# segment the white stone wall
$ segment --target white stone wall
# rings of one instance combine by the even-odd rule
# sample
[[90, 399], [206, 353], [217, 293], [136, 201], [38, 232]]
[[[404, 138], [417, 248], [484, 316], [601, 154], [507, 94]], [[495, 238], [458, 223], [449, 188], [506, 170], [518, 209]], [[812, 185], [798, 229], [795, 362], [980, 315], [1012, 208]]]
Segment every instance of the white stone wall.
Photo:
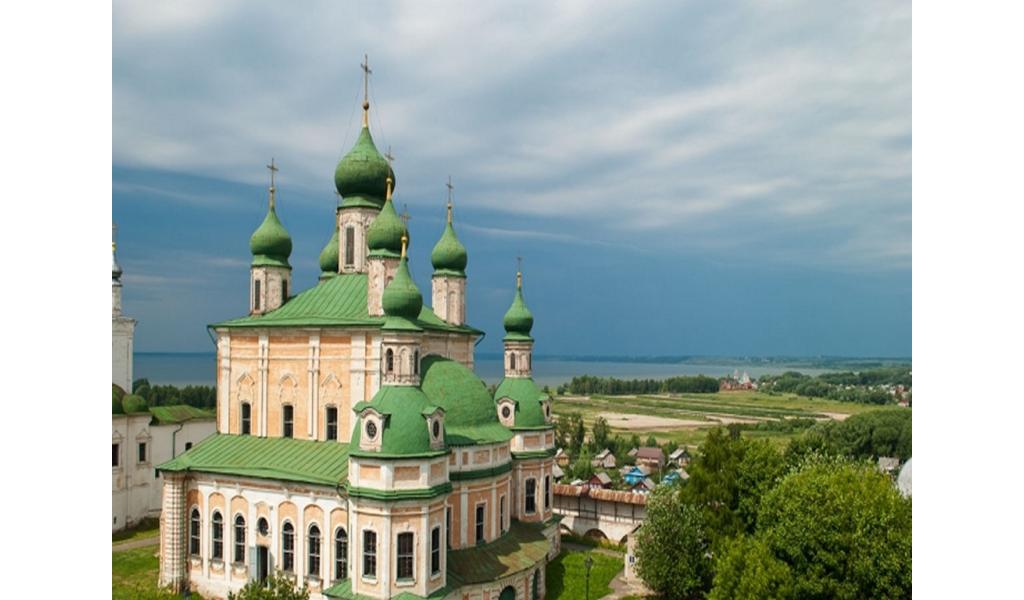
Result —
[[[345, 208], [337, 212], [339, 232], [339, 273], [367, 273], [367, 255], [368, 251], [366, 236], [367, 229], [379, 212], [379, 210], [365, 207]], [[353, 260], [352, 264], [346, 264], [346, 236], [348, 227], [351, 227], [354, 235], [353, 246]]]
[[443, 320], [454, 325], [461, 325], [465, 323], [465, 300], [466, 278], [441, 275], [432, 277], [432, 310]]
[[112, 383], [116, 384], [128, 393], [132, 392], [133, 364], [133, 338], [136, 320], [121, 316], [117, 316], [112, 318]]
[[393, 278], [399, 263], [399, 259], [374, 257], [368, 260], [368, 285], [367, 306], [370, 316], [383, 316], [382, 299], [383, 291]]
[[[263, 314], [281, 306], [284, 302], [283, 285], [287, 283], [289, 297], [295, 293], [291, 283], [291, 270], [284, 267], [261, 266], [251, 268], [250, 287], [250, 314]], [[256, 305], [256, 281], [260, 281], [260, 299], [258, 309]]]
[[531, 377], [532, 371], [532, 350], [533, 346], [532, 342], [518, 341], [505, 341], [504, 357], [505, 377], [520, 378]]

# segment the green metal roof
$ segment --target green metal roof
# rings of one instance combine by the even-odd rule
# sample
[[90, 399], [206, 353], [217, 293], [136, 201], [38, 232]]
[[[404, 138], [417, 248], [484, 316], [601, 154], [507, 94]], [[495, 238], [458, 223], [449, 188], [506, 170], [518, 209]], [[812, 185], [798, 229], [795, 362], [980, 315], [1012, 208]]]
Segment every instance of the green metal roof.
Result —
[[[251, 315], [210, 325], [214, 327], [235, 328], [260, 327], [364, 327], [379, 328], [384, 324], [385, 318], [370, 316], [367, 309], [368, 275], [363, 273], [350, 274], [340, 274], [300, 293], [279, 308], [262, 315]], [[481, 335], [481, 331], [468, 326], [456, 326], [444, 322], [429, 307], [423, 306], [414, 324], [423, 329]]]
[[429, 355], [421, 361], [421, 388], [430, 401], [442, 407], [445, 411], [446, 442], [453, 446], [505, 442], [514, 435], [498, 421], [495, 403], [483, 381], [472, 371], [459, 362], [436, 355]]
[[396, 181], [394, 173], [383, 156], [378, 151], [374, 143], [368, 127], [364, 126], [361, 130], [354, 146], [338, 163], [335, 173], [336, 189], [343, 198], [343, 207], [356, 206], [370, 206], [377, 208], [382, 206], [386, 191], [386, 179], [390, 173], [394, 185]]
[[339, 261], [339, 236], [337, 224], [335, 225], [332, 236], [322, 250], [319, 256], [319, 265], [323, 274], [334, 275], [338, 273]]
[[545, 561], [551, 544], [543, 533], [544, 523], [524, 523], [513, 519], [509, 531], [498, 539], [486, 545], [456, 550], [449, 550], [447, 558], [447, 573], [449, 586], [456, 587], [492, 581], [539, 566]]
[[508, 341], [533, 341], [529, 334], [533, 325], [533, 318], [532, 314], [526, 306], [522, 292], [521, 275], [517, 274], [517, 287], [515, 296], [513, 302], [503, 318], [503, 324], [507, 334], [504, 339]]
[[495, 402], [507, 396], [516, 402], [514, 428], [545, 428], [549, 426], [545, 418], [541, 401], [547, 399], [546, 395], [539, 389], [531, 378], [515, 378], [509, 377], [502, 380], [494, 392]]
[[401, 253], [402, 236], [406, 229], [405, 225], [398, 215], [391, 198], [387, 197], [383, 207], [371, 223], [366, 233], [367, 237], [367, 246], [371, 252], [378, 251], [389, 251], [395, 253]]
[[149, 411], [153, 416], [153, 424], [163, 425], [180, 423], [191, 420], [200, 420], [213, 419], [217, 416], [214, 410], [207, 410], [198, 408], [188, 405], [180, 404], [182, 405], [173, 405], [149, 407]]
[[253, 256], [252, 266], [278, 266], [290, 268], [288, 260], [292, 250], [292, 241], [290, 236], [279, 219], [272, 203], [264, 220], [250, 238], [250, 249]]
[[346, 479], [348, 465], [348, 445], [330, 441], [314, 441], [289, 438], [267, 438], [244, 435], [216, 434], [207, 438], [188, 451], [157, 467], [162, 471], [211, 473], [334, 486], [338, 485]]
[[[323, 590], [324, 595], [331, 598], [340, 598], [346, 600], [376, 600], [368, 596], [353, 593], [351, 587], [351, 579], [344, 579]], [[446, 596], [452, 589], [449, 585], [435, 591], [425, 597], [419, 596], [406, 591], [391, 597], [394, 600], [440, 600]], [[354, 573], [354, 568], [349, 570]]]
[[411, 456], [424, 456], [444, 454], [447, 450], [437, 450], [431, 447], [430, 432], [425, 416], [434, 412], [437, 408], [418, 387], [403, 385], [384, 385], [379, 389], [370, 402], [359, 402], [353, 406], [353, 411], [362, 416], [363, 411], [371, 408], [386, 416], [381, 431], [376, 434], [380, 436], [381, 446], [379, 451], [359, 451], [361, 436], [363, 432], [362, 418], [358, 418], [352, 434], [351, 443], [353, 456], [378, 458], [407, 458]]
[[434, 247], [431, 254], [431, 261], [436, 274], [444, 275], [449, 274], [455, 276], [465, 277], [465, 270], [468, 260], [468, 256], [465, 246], [459, 241], [449, 220], [446, 225], [441, 237]]
[[382, 292], [382, 307], [387, 317], [383, 329], [417, 329], [413, 322], [423, 309], [423, 297], [412, 279], [409, 271], [407, 258], [403, 255], [392, 280]]

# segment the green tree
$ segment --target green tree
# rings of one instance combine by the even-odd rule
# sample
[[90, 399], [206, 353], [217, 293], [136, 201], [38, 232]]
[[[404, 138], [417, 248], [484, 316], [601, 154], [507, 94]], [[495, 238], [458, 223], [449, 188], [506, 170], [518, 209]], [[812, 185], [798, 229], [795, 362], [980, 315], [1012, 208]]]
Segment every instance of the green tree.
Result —
[[589, 480], [594, 474], [594, 469], [591, 463], [593, 456], [588, 447], [583, 447], [576, 459], [571, 465], [569, 474], [571, 478], [576, 479]]
[[562, 448], [569, 448], [572, 432], [572, 424], [569, 415], [562, 414], [557, 417], [555, 428], [555, 435], [557, 445]]
[[776, 485], [786, 473], [787, 465], [781, 452], [767, 440], [743, 440], [743, 450], [736, 477], [736, 513], [748, 532], [753, 532], [762, 497]]
[[788, 475], [763, 498], [757, 522], [756, 538], [762, 540], [773, 556], [788, 565], [793, 573], [794, 598], [911, 598], [911, 502], [901, 496], [889, 478], [869, 464], [857, 464], [838, 459], [810, 460], [803, 468]]
[[685, 500], [700, 510], [710, 538], [714, 541], [737, 534], [743, 529], [743, 524], [737, 512], [739, 501], [738, 475], [745, 448], [744, 440], [734, 438], [721, 428], [715, 428], [709, 432], [692, 461], [688, 470], [690, 477], [683, 489]]
[[600, 452], [607, 447], [609, 435], [609, 427], [606, 419], [602, 416], [598, 416], [592, 427], [592, 437], [596, 451]]
[[230, 592], [228, 596], [229, 600], [309, 600], [309, 589], [299, 589], [286, 577], [275, 574], [268, 578], [266, 584], [256, 581], [251, 581], [236, 593]]
[[658, 443], [656, 437], [653, 435], [649, 435], [647, 439], [646, 438], [645, 446], [650, 447], [657, 447]]
[[648, 496], [646, 520], [636, 535], [637, 572], [647, 585], [662, 597], [670, 600], [700, 598], [710, 583], [711, 567], [708, 555], [708, 542], [701, 514], [697, 508], [684, 502], [674, 486], [659, 486]]
[[707, 600], [759, 600], [767, 598], [782, 600], [788, 600], [794, 598], [793, 575], [788, 565], [775, 557], [765, 542], [759, 539], [741, 535], [727, 541], [715, 561], [713, 586]]
[[577, 413], [571, 416], [572, 432], [570, 443], [571, 454], [576, 454], [584, 445], [586, 433], [584, 423], [581, 415]]

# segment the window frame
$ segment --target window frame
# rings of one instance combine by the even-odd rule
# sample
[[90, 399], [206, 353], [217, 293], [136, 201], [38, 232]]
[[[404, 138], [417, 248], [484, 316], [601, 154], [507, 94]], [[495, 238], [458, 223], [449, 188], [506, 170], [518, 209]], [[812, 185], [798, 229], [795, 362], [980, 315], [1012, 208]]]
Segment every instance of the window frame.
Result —
[[502, 494], [499, 498], [499, 529], [501, 534], [504, 534], [506, 531], [505, 523], [506, 505], [506, 495]]
[[550, 510], [552, 502], [551, 492], [552, 494], [551, 475], [545, 475], [544, 482], [544, 507], [545, 511]]
[[349, 224], [345, 229], [345, 235], [344, 266], [349, 267], [354, 266], [355, 262], [355, 228]]
[[137, 452], [138, 464], [144, 464], [148, 463], [148, 449], [147, 442], [143, 441], [141, 442], [137, 442]]
[[375, 580], [377, 575], [377, 536], [376, 531], [368, 529], [362, 531], [362, 577]]
[[347, 532], [344, 527], [339, 527], [335, 529], [334, 542], [334, 549], [335, 553], [334, 560], [334, 581], [344, 580], [348, 578], [348, 537]]
[[430, 549], [431, 557], [431, 574], [432, 576], [440, 574], [441, 570], [441, 545], [440, 543], [441, 531], [441, 526], [435, 526], [431, 531], [431, 545]]
[[475, 544], [478, 545], [485, 543], [486, 535], [486, 502], [485, 502], [475, 504], [475, 513], [474, 532], [476, 537]]
[[232, 556], [234, 564], [245, 564], [246, 560], [246, 521], [244, 516], [240, 513], [235, 516], [233, 523], [233, 535], [232, 540], [233, 551]]
[[261, 280], [257, 279], [254, 279], [254, 297], [253, 310], [261, 310], [261, 304], [260, 300], [261, 294]]
[[120, 443], [112, 442], [112, 468], [121, 468], [120, 451]]
[[[334, 406], [327, 406], [325, 409], [325, 439], [331, 441], [339, 441], [338, 416], [338, 409]], [[333, 427], [333, 437], [331, 432]]]
[[530, 477], [532, 478], [527, 478], [524, 484], [524, 513], [528, 515], [537, 513], [536, 492], [537, 482], [536, 478]]
[[294, 526], [291, 522], [286, 520], [281, 527], [281, 570], [287, 573], [294, 574], [295, 564], [295, 530]]
[[[395, 567], [396, 580], [400, 582], [415, 582], [415, 533], [406, 531], [398, 533], [395, 542], [395, 554], [396, 558]], [[407, 541], [407, 547], [403, 553], [403, 541]], [[403, 566], [408, 570], [403, 573]]]
[[320, 578], [322, 572], [321, 568], [322, 552], [322, 534], [318, 523], [311, 523], [307, 529], [306, 559], [306, 575], [313, 577]]
[[294, 406], [290, 404], [282, 404], [282, 437], [290, 438], [294, 438]]
[[239, 430], [241, 435], [251, 435], [252, 406], [250, 402], [242, 402], [240, 406], [240, 428]]
[[189, 525], [189, 556], [202, 557], [201, 550], [201, 513], [198, 506], [193, 506], [190, 512]]
[[385, 372], [389, 374], [394, 373], [394, 352], [392, 348], [388, 348], [385, 353]]
[[224, 551], [224, 523], [223, 516], [220, 510], [215, 509], [211, 515], [211, 560], [223, 560]]

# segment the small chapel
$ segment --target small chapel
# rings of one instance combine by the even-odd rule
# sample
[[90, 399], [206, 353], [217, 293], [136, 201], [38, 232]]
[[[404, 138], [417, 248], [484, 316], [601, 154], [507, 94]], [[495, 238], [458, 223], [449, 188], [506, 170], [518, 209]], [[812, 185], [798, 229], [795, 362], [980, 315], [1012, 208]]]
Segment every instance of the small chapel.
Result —
[[456, 236], [449, 183], [446, 223], [431, 253], [432, 273], [429, 307], [409, 273], [409, 231], [392, 202], [397, 182], [391, 162], [377, 150], [369, 128], [368, 68], [365, 64], [362, 126], [354, 146], [337, 164], [333, 177], [340, 199], [331, 212], [333, 231], [319, 257], [320, 277], [314, 286], [297, 293], [292, 284], [292, 240], [277, 212], [272, 161], [267, 214], [252, 236], [248, 315], [211, 325], [217, 356], [216, 433], [158, 468], [164, 482], [160, 534], [160, 583], [176, 592], [194, 590], [209, 598], [222, 598], [250, 583], [279, 573], [310, 592], [310, 598], [382, 599], [537, 600], [545, 597], [544, 568], [560, 549], [558, 517], [552, 514], [555, 442], [550, 400], [532, 380], [533, 317], [524, 300], [522, 270], [517, 272], [511, 305], [504, 317], [504, 377], [493, 394], [474, 372], [474, 347], [484, 333], [466, 323], [467, 250]]

